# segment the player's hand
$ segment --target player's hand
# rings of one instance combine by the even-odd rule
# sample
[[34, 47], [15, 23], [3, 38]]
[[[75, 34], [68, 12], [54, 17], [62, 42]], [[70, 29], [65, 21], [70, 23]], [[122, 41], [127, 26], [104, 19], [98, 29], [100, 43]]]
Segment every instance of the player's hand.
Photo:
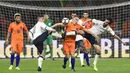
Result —
[[8, 39], [6, 39], [6, 45], [10, 44], [9, 43]]
[[55, 28], [53, 31], [54, 32], [56, 32]]

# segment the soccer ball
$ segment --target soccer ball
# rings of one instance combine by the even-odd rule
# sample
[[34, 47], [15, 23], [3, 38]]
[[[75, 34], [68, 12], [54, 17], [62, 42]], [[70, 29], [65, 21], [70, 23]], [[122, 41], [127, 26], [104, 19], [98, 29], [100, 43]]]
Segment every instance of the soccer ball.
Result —
[[69, 23], [69, 19], [67, 18], [63, 18], [62, 21], [62, 23], [66, 25], [67, 24]]

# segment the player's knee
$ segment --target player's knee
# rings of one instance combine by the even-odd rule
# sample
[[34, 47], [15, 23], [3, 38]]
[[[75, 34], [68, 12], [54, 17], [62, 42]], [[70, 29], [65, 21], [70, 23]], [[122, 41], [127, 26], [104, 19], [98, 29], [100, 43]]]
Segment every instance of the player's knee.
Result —
[[11, 53], [15, 54], [16, 52], [13, 50], [11, 50]]
[[65, 55], [65, 56], [68, 60], [70, 56], [69, 55]]
[[99, 48], [97, 51], [96, 49], [96, 54], [100, 55], [101, 54], [101, 50]]
[[52, 43], [51, 45], [48, 46], [52, 49], [53, 47]]
[[20, 57], [20, 53], [16, 53], [18, 57], [19, 55]]
[[72, 52], [71, 54], [71, 58], [74, 58], [75, 56]]
[[47, 45], [44, 45], [44, 49], [48, 48], [47, 47]]
[[102, 53], [96, 52], [97, 55], [100, 55]]
[[75, 58], [75, 56], [73, 55], [71, 55], [71, 58]]

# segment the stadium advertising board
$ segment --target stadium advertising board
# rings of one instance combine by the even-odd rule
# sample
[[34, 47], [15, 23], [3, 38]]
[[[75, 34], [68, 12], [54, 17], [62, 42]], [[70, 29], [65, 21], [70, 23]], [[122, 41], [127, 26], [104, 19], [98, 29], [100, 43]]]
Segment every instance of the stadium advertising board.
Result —
[[[128, 45], [124, 45], [120, 43], [117, 39], [114, 39], [113, 41], [107, 38], [102, 38], [101, 41], [101, 57], [104, 58], [111, 58], [109, 57], [114, 58], [122, 57], [120, 58], [124, 57], [122, 58], [126, 57], [126, 58], [130, 57], [130, 51], [129, 53], [130, 49], [130, 46]], [[36, 47], [33, 45], [25, 45], [25, 49], [24, 53], [21, 53], [21, 58], [32, 58], [32, 57], [36, 58], [38, 57], [38, 53]], [[11, 45], [6, 46], [4, 45], [5, 41], [4, 40], [0, 40], [0, 58], [5, 58], [10, 56], [10, 51]], [[53, 40], [53, 46], [54, 48], [53, 53], [53, 57], [64, 57], [64, 55], [62, 51], [63, 44], [62, 46], [62, 44], [58, 44], [57, 41], [58, 40]], [[128, 38], [122, 38], [122, 42], [123, 41], [127, 43], [130, 43], [130, 39]], [[49, 52], [46, 56], [47, 57], [51, 56], [50, 55]], [[46, 50], [49, 51], [49, 50], [50, 49]]]

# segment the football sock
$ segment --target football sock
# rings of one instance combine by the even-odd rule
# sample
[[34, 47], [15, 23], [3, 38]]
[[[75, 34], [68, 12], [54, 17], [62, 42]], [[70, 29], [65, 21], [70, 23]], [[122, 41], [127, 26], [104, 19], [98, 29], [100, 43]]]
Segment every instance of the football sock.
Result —
[[72, 65], [71, 69], [74, 69], [75, 65], [75, 58], [71, 58], [71, 65]]
[[96, 66], [99, 55], [96, 54], [94, 60], [93, 65]]
[[40, 56], [38, 58], [38, 67], [42, 68], [40, 67], [42, 67], [43, 58], [44, 57]]
[[18, 54], [16, 57], [16, 67], [18, 67], [20, 62], [20, 56]]
[[10, 64], [13, 65], [14, 59], [14, 54], [11, 54], [10, 60]]
[[86, 53], [84, 53], [84, 54], [86, 61], [87, 65], [90, 66], [88, 54]]
[[80, 60], [82, 66], [84, 63], [84, 53], [80, 53]]
[[51, 47], [50, 50], [51, 58], [53, 58], [53, 49]]
[[64, 66], [66, 66], [68, 59], [69, 58], [64, 57]]
[[46, 52], [47, 48], [44, 48], [44, 59], [46, 55]]

